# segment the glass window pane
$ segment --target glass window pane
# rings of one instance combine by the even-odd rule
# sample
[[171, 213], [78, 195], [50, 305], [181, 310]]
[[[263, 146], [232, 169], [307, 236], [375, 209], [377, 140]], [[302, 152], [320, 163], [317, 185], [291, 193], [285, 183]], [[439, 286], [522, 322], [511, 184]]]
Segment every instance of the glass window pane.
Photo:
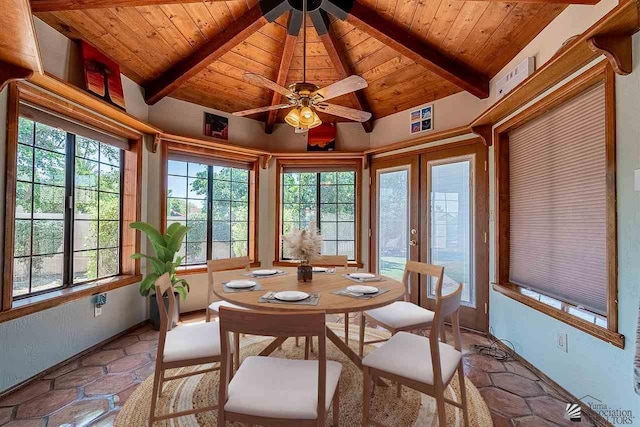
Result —
[[344, 172], [339, 172], [337, 173], [338, 177], [338, 184], [355, 184], [355, 172], [351, 171], [348, 171]]
[[249, 201], [249, 187], [247, 183], [237, 182], [233, 182], [232, 185], [231, 200], [236, 201]]
[[213, 187], [212, 194], [213, 200], [231, 200], [231, 184], [229, 181], [213, 180]]
[[32, 280], [31, 287], [31, 292], [37, 292], [60, 287], [63, 285], [63, 272], [64, 258], [63, 254], [55, 254], [57, 255], [43, 256], [35, 256], [32, 258], [31, 273]]
[[231, 256], [233, 257], [237, 257], [248, 256], [248, 242], [246, 241], [234, 241], [231, 246], [232, 252]]
[[75, 163], [75, 187], [97, 190], [99, 167], [99, 163], [97, 162], [80, 158], [76, 158]]
[[321, 254], [326, 255], [337, 255], [337, 242], [335, 241], [323, 241]]
[[337, 177], [336, 172], [322, 172], [320, 175], [320, 180], [321, 184], [337, 184]]
[[102, 164], [100, 168], [100, 191], [107, 191], [116, 193], [120, 193], [120, 169], [118, 166], [114, 166]]
[[337, 250], [339, 255], [346, 255], [348, 258], [348, 260], [355, 260], [355, 245], [354, 241], [338, 241], [337, 244], [338, 245]]
[[300, 184], [300, 174], [298, 173], [284, 173], [283, 176], [283, 185], [286, 186], [296, 186]]
[[32, 181], [33, 167], [33, 148], [19, 144], [18, 146], [17, 159], [17, 179], [24, 181]]
[[383, 208], [378, 208], [378, 273], [398, 280], [402, 280], [404, 269], [408, 255], [409, 228], [408, 223], [408, 188], [409, 170], [404, 170], [389, 172], [381, 172], [378, 177], [379, 186], [377, 190], [378, 206]]
[[316, 204], [317, 196], [317, 186], [301, 186], [300, 189], [300, 197], [301, 203], [308, 204]]
[[167, 220], [171, 222], [180, 221], [186, 220], [187, 212], [186, 213], [187, 199], [168, 198], [167, 203]]
[[205, 263], [207, 259], [206, 254], [206, 243], [187, 243], [186, 246], [187, 260], [187, 264], [201, 264]]
[[104, 248], [119, 247], [120, 236], [119, 221], [101, 221], [99, 224], [99, 247]]
[[63, 252], [64, 234], [64, 221], [60, 220], [33, 220], [33, 254], [36, 255]]
[[321, 229], [321, 234], [324, 240], [337, 240], [337, 223], [335, 222], [322, 222], [320, 223]]
[[80, 136], [76, 136], [76, 157], [81, 157], [97, 161], [99, 160], [99, 142]]
[[320, 195], [320, 199], [321, 203], [337, 203], [337, 187], [335, 186], [323, 185], [321, 188]]
[[31, 218], [32, 202], [32, 185], [28, 183], [18, 182], [16, 184], [16, 201], [15, 214], [16, 218]]
[[285, 234], [289, 233], [292, 229], [297, 228], [299, 228], [297, 222], [284, 222], [283, 225], [283, 234]]
[[213, 242], [212, 247], [212, 259], [223, 259], [231, 257], [231, 243], [227, 242]]
[[330, 205], [326, 205], [322, 204], [320, 210], [321, 208], [321, 213], [320, 215], [321, 221], [337, 221], [336, 210], [337, 205], [334, 204]]
[[338, 204], [337, 208], [338, 218], [336, 218], [340, 221], [355, 221], [355, 204]]
[[[208, 175], [208, 167], [206, 164], [192, 163], [188, 163], [188, 176], [192, 177], [201, 178], [207, 179]], [[187, 173], [181, 173], [183, 175]]]
[[212, 212], [214, 221], [230, 221], [230, 202], [226, 201], [213, 201], [213, 208]]
[[207, 197], [208, 187], [208, 183], [206, 179], [192, 178], [188, 178], [188, 187], [189, 191], [188, 194], [188, 198], [199, 199], [204, 199]]
[[34, 131], [34, 122], [30, 120], [20, 116], [18, 126], [18, 142], [24, 144], [33, 145]]
[[232, 172], [232, 180], [234, 181], [248, 183], [249, 177], [249, 170], [237, 169], [234, 168]]
[[170, 197], [182, 198], [186, 198], [187, 194], [187, 177], [168, 176], [168, 187], [167, 196]]
[[119, 148], [106, 144], [100, 144], [100, 162], [118, 166], [120, 163], [121, 151]]
[[235, 222], [245, 221], [249, 221], [249, 206], [247, 202], [231, 202], [231, 221], [237, 221]]
[[33, 187], [33, 200], [34, 218], [42, 218], [63, 219], [65, 203], [65, 189], [61, 187], [55, 187], [35, 184]]
[[283, 204], [283, 216], [282, 220], [286, 222], [290, 222], [292, 221], [297, 223], [300, 219], [300, 205], [296, 204]]
[[96, 249], [97, 247], [98, 223], [97, 221], [76, 220], [74, 222], [74, 242], [73, 247], [74, 251]]
[[233, 241], [248, 240], [248, 223], [244, 222], [235, 222], [231, 224], [231, 236]]
[[97, 261], [98, 253], [95, 249], [91, 251], [82, 251], [74, 253], [73, 266], [74, 266], [73, 279], [74, 283], [84, 282], [95, 279], [97, 276]]
[[285, 186], [283, 189], [283, 203], [299, 203], [300, 199], [300, 187], [296, 186]]
[[213, 179], [216, 180], [225, 180], [230, 181], [231, 179], [232, 173], [231, 168], [227, 167], [218, 166], [214, 166], [213, 169]]
[[189, 242], [206, 242], [207, 238], [207, 221], [187, 221], [187, 226], [191, 229], [187, 233], [186, 240]]
[[105, 277], [115, 275], [119, 273], [119, 251], [116, 247], [116, 249], [102, 249], [98, 251], [98, 277]]
[[58, 129], [36, 122], [35, 128], [36, 130], [35, 145], [38, 147], [61, 153], [65, 152], [67, 134], [65, 131]]
[[97, 219], [98, 203], [98, 192], [94, 191], [80, 189], [76, 188], [75, 191], [74, 203], [75, 219]]
[[230, 222], [223, 222], [213, 221], [213, 241], [231, 241], [231, 237]]
[[119, 220], [120, 216], [120, 196], [117, 194], [99, 192], [99, 219], [115, 220]]
[[301, 185], [305, 185], [312, 186], [315, 188], [317, 185], [317, 173], [313, 172], [309, 173], [300, 173], [299, 176], [299, 184]]
[[187, 218], [190, 220], [206, 220], [207, 218], [206, 200], [188, 200], [187, 205]]
[[186, 176], [187, 174], [187, 164], [188, 163], [180, 161], [170, 160], [168, 162], [168, 174], [171, 175], [175, 175]]
[[31, 239], [31, 220], [15, 220], [15, 231], [14, 252], [14, 256], [26, 256], [31, 254], [31, 249], [30, 245]]
[[65, 155], [36, 149], [35, 156], [35, 181], [41, 183], [61, 186], [65, 185]]
[[355, 189], [353, 185], [339, 185], [338, 188], [338, 202], [343, 203], [354, 203], [354, 197]]
[[15, 297], [23, 295], [29, 293], [30, 269], [30, 258], [20, 258], [14, 259], [13, 284], [13, 296]]
[[351, 222], [338, 222], [338, 240], [355, 240], [355, 223]]

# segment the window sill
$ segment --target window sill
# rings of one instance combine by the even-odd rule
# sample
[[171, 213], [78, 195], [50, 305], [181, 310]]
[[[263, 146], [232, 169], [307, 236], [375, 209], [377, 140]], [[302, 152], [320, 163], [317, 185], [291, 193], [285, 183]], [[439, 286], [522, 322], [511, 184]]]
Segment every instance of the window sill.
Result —
[[[291, 267], [297, 267], [299, 264], [299, 262], [291, 261], [274, 261], [272, 266]], [[347, 266], [352, 267], [363, 268], [364, 264], [362, 262], [356, 261], [349, 261]]]
[[624, 349], [625, 345], [625, 336], [614, 331], [602, 327], [575, 316], [562, 309], [556, 308], [521, 293], [521, 287], [514, 284], [509, 283], [507, 284], [493, 284], [493, 290], [500, 293], [521, 303], [578, 329], [604, 341], [608, 342], [617, 347]]
[[142, 275], [121, 275], [111, 278], [97, 281], [55, 291], [19, 300], [13, 302], [11, 309], [0, 312], [0, 323], [8, 321], [55, 307], [78, 299], [83, 298], [99, 293], [107, 292], [142, 281]]
[[[182, 267], [179, 267], [176, 272], [180, 276], [196, 274], [202, 274], [207, 273], [207, 268], [206, 264], [202, 265], [198, 265]], [[256, 268], [261, 267], [261, 262], [257, 261], [250, 264], [251, 268]]]

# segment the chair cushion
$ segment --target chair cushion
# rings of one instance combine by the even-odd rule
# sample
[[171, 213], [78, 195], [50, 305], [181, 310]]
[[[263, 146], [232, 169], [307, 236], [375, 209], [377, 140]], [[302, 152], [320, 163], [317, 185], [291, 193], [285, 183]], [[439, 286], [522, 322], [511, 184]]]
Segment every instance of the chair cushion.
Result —
[[[224, 407], [226, 411], [248, 415], [270, 418], [303, 419], [314, 419], [318, 418], [317, 409], [318, 383], [318, 361], [312, 360], [293, 360], [270, 357], [253, 356], [245, 359], [229, 384], [229, 393], [228, 400]], [[340, 363], [332, 361], [327, 361], [326, 404], [326, 411], [330, 406], [336, 389], [338, 385], [342, 367]]]
[[[363, 365], [379, 370], [430, 385], [434, 385], [434, 379], [429, 338], [405, 332], [399, 332], [380, 347], [369, 353], [363, 360]], [[439, 343], [439, 348], [443, 383], [447, 383], [454, 373], [463, 355], [453, 347], [444, 343]]]
[[216, 313], [219, 313], [219, 307], [223, 306], [224, 307], [238, 309], [247, 310], [246, 308], [230, 303], [226, 301], [216, 301], [211, 304], [210, 304], [208, 308], [212, 311]]
[[379, 322], [392, 327], [396, 329], [409, 327], [414, 325], [418, 325], [432, 322], [435, 315], [435, 313], [410, 302], [398, 301], [389, 305], [364, 312], [368, 316]]
[[[200, 358], [221, 356], [221, 350], [219, 322], [207, 322], [203, 323], [183, 324], [176, 327], [167, 333], [163, 358], [163, 362], [172, 362]], [[230, 339], [230, 346], [232, 353], [234, 348], [231, 336]]]

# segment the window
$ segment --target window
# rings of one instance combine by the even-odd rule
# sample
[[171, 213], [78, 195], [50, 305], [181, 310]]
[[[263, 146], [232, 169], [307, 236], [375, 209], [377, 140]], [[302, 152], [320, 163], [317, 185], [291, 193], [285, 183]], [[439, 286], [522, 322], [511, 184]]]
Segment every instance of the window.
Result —
[[17, 162], [14, 237], [13, 299], [17, 299], [94, 280], [120, 274], [122, 169], [123, 151], [119, 148], [47, 125], [21, 116], [18, 122]]
[[574, 82], [531, 107], [525, 114], [516, 117], [498, 128], [497, 150], [498, 206], [497, 236], [498, 246], [498, 290], [528, 305], [620, 346], [624, 346], [623, 339], [617, 332], [617, 295], [615, 173], [614, 103], [612, 71], [605, 65], [596, 66]]
[[[278, 210], [280, 234], [286, 234], [293, 228], [304, 228], [314, 221], [323, 239], [321, 253], [325, 255], [346, 255], [350, 261], [359, 261], [358, 243], [358, 202], [356, 196], [359, 192], [358, 180], [359, 168], [335, 165], [336, 167], [327, 166], [320, 169], [293, 167], [282, 166], [280, 176], [280, 204]], [[278, 252], [282, 261], [291, 261], [291, 257], [283, 248], [279, 238]]]
[[250, 256], [250, 195], [251, 191], [250, 178], [251, 170], [223, 165], [216, 165], [199, 162], [195, 159], [188, 161], [169, 159], [167, 165], [167, 226], [176, 221], [190, 228], [185, 240], [182, 265], [189, 266], [205, 264], [208, 259], [222, 259], [246, 256]]

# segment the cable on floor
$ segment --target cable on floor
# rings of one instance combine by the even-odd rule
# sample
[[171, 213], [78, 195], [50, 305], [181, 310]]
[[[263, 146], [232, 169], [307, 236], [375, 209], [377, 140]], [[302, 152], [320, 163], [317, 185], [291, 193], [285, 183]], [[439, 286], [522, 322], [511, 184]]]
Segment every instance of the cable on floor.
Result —
[[[497, 338], [492, 340], [489, 345], [475, 344], [471, 346], [475, 351], [478, 354], [487, 356], [499, 361], [510, 361], [515, 360], [514, 353], [515, 355], [515, 347], [509, 340]], [[491, 336], [494, 335], [490, 329]], [[502, 343], [502, 347], [498, 346]]]

